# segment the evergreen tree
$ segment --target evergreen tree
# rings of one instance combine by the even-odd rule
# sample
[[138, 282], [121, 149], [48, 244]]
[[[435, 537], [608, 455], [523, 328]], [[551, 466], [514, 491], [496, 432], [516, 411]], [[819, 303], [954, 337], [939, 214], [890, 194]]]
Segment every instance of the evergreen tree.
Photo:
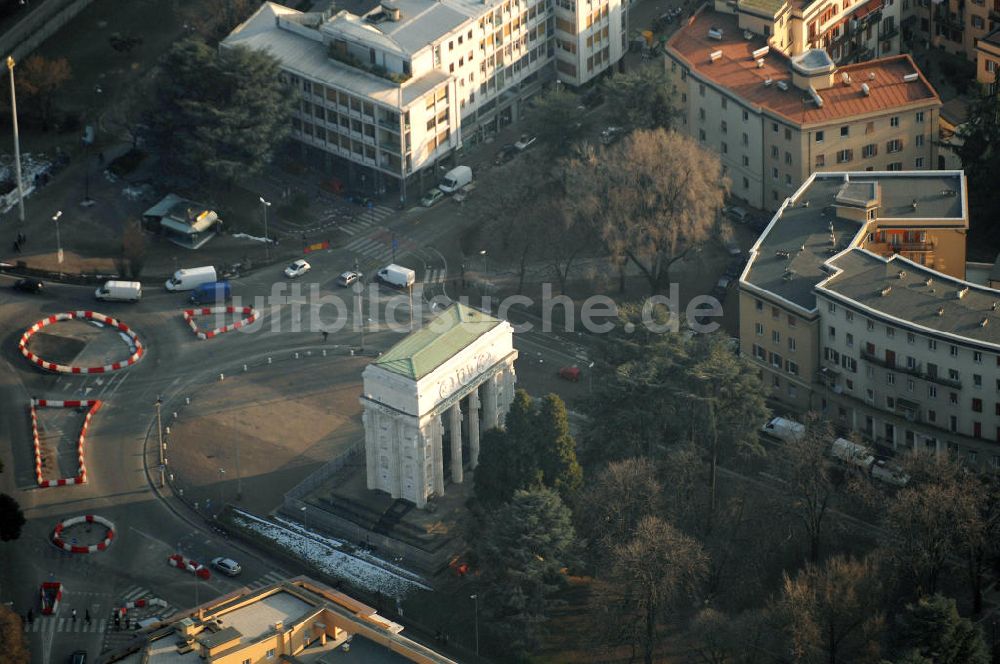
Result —
[[898, 621], [897, 638], [902, 655], [912, 661], [917, 657], [921, 657], [931, 664], [989, 664], [990, 658], [987, 647], [980, 631], [971, 621], [959, 615], [954, 599], [937, 594], [930, 597], [921, 598], [917, 603], [908, 605]]
[[13, 541], [20, 537], [22, 528], [26, 521], [20, 506], [14, 498], [7, 494], [0, 494], [0, 541]]
[[156, 110], [149, 119], [151, 141], [156, 147], [164, 164], [168, 169], [230, 184], [240, 177], [258, 173], [271, 158], [275, 147], [288, 131], [292, 106], [296, 97], [279, 79], [280, 70], [277, 60], [267, 53], [239, 47], [217, 51], [195, 39], [187, 39], [174, 45], [161, 62], [159, 71]]
[[997, 175], [1000, 170], [1000, 84], [994, 84], [992, 93], [988, 88], [982, 91], [969, 108], [967, 121], [962, 125], [958, 134], [963, 144], [956, 149], [967, 178], [970, 213], [973, 224], [990, 224], [1000, 204], [1000, 187], [996, 187]]
[[602, 87], [607, 101], [608, 117], [610, 122], [624, 125], [629, 129], [669, 129], [678, 115], [675, 96], [671, 79], [665, 68], [658, 65], [645, 65], [630, 73], [618, 74], [606, 79]]
[[505, 661], [522, 660], [537, 650], [545, 631], [545, 623], [552, 604], [552, 595], [562, 582], [562, 569], [573, 544], [575, 535], [569, 510], [554, 491], [541, 487], [517, 491], [510, 502], [485, 516], [482, 532], [474, 544], [482, 571], [483, 595], [482, 611], [486, 626], [486, 640], [498, 653], [503, 652]]
[[576, 443], [569, 430], [568, 414], [564, 403], [561, 398], [554, 394], [549, 394], [542, 399], [537, 415], [537, 435], [539, 440], [538, 457], [544, 484], [558, 492], [564, 501], [570, 500], [582, 486], [583, 474], [576, 456]]
[[531, 480], [521, 472], [524, 467], [519, 458], [520, 452], [511, 442], [507, 433], [500, 429], [490, 429], [483, 434], [478, 465], [474, 474], [474, 490], [476, 497], [486, 507], [503, 504], [510, 500], [516, 490], [527, 487]]

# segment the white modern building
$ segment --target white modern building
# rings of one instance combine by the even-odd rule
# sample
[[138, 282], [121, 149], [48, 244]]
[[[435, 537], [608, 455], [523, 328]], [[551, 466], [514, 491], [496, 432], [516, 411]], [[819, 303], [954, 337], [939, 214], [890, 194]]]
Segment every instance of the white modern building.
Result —
[[464, 142], [518, 120], [524, 100], [540, 90], [542, 83], [555, 77], [569, 86], [583, 85], [611, 67], [625, 52], [628, 16], [620, 0], [395, 0], [360, 16], [342, 10], [334, 14], [301, 12], [273, 3], [266, 3], [222, 42], [222, 49], [240, 46], [267, 51], [279, 60], [285, 79], [301, 97], [292, 121], [292, 136], [331, 167], [338, 161], [347, 167], [349, 181], [366, 189], [398, 191], [401, 197], [420, 193], [411, 179], [448, 156]]
[[408, 335], [365, 369], [363, 394], [367, 487], [389, 493], [393, 498], [409, 500], [422, 509], [430, 497], [444, 495], [446, 471], [454, 484], [463, 483], [464, 468], [474, 469], [478, 465], [480, 433], [502, 425], [513, 398], [516, 378], [513, 365], [518, 353], [514, 348], [511, 324], [456, 302], [424, 327]]

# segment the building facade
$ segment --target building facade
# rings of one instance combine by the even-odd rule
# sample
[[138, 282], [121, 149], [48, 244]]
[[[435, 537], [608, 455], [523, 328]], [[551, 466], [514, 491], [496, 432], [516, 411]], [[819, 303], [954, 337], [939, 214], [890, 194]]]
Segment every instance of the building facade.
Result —
[[[976, 80], [987, 93], [994, 95], [997, 91], [997, 82], [1000, 75], [1000, 26], [982, 38], [977, 40], [976, 47]], [[1000, 19], [1000, 6], [996, 12]]]
[[397, 191], [404, 200], [414, 176], [437, 164], [465, 142], [518, 119], [525, 100], [542, 88], [542, 83], [556, 75], [569, 86], [583, 85], [610, 68], [623, 56], [627, 29], [627, 12], [619, 0], [524, 0], [399, 0], [381, 5], [360, 17], [343, 10], [335, 14], [305, 13], [268, 2], [222, 41], [222, 49], [238, 46], [268, 51], [279, 60], [284, 80], [298, 93], [300, 102], [292, 118], [291, 135], [311, 152], [324, 159], [328, 166], [346, 165], [351, 183], [371, 192]]
[[739, 281], [741, 350], [758, 367], [771, 398], [793, 412], [818, 411], [841, 428], [856, 431], [882, 448], [952, 451], [983, 467], [1000, 468], [1000, 291], [965, 282], [965, 233], [969, 229], [965, 177], [960, 171], [816, 173], [786, 201], [752, 249], [750, 259]]
[[431, 497], [444, 495], [447, 475], [455, 485], [463, 482], [465, 468], [474, 469], [478, 465], [480, 434], [502, 425], [513, 398], [516, 376], [512, 365], [517, 357], [510, 324], [456, 302], [423, 328], [407, 336], [365, 369], [363, 394], [367, 487], [410, 501], [422, 509]]
[[977, 43], [1000, 26], [1000, 0], [945, 0], [938, 2], [931, 0], [903, 0], [903, 12], [904, 40], [922, 48], [934, 48], [972, 60], [976, 60]]
[[742, 34], [737, 17], [727, 14], [701, 11], [668, 41], [666, 65], [674, 80], [682, 110], [681, 130], [718, 153], [731, 183], [731, 192], [755, 207], [776, 210], [813, 172], [853, 170], [886, 171], [935, 168], [940, 99], [907, 54], [838, 68], [823, 49], [808, 50], [790, 58], [771, 49], [764, 40]]

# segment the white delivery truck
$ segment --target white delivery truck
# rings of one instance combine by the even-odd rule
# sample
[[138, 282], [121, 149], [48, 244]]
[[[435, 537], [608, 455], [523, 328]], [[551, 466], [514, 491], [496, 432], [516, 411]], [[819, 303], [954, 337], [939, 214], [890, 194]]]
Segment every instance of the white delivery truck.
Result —
[[404, 289], [412, 287], [415, 282], [415, 271], [392, 263], [377, 272], [376, 279], [379, 282], [398, 289]]
[[183, 291], [192, 290], [202, 284], [218, 281], [215, 268], [211, 266], [177, 270], [174, 274], [165, 284], [167, 291]]
[[452, 194], [456, 192], [472, 182], [472, 169], [468, 166], [458, 166], [446, 173], [441, 183], [438, 188], [446, 194]]
[[793, 420], [779, 417], [775, 417], [763, 426], [761, 430], [767, 434], [782, 441], [788, 442], [794, 440], [801, 439], [805, 433], [805, 426], [802, 424]]
[[95, 291], [95, 299], [103, 301], [116, 301], [137, 302], [141, 297], [141, 283], [133, 281], [125, 281], [109, 280]]
[[858, 467], [866, 471], [870, 470], [875, 461], [874, 457], [868, 448], [863, 445], [853, 442], [843, 438], [838, 438], [833, 441], [831, 449], [831, 456], [836, 459], [850, 465]]

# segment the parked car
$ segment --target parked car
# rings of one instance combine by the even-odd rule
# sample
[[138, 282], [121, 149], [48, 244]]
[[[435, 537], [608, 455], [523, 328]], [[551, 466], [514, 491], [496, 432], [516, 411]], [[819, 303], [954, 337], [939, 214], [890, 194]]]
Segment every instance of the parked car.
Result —
[[743, 251], [735, 241], [731, 240], [725, 243], [725, 247], [730, 256], [735, 258], [743, 256]]
[[605, 145], [610, 145], [619, 139], [625, 132], [624, 128], [619, 126], [609, 126], [601, 132], [600, 138], [600, 142]]
[[366, 194], [356, 191], [350, 191], [344, 196], [348, 201], [357, 205], [366, 206], [371, 202], [371, 198]]
[[311, 265], [306, 261], [301, 259], [295, 261], [285, 268], [284, 271], [285, 276], [289, 278], [295, 278], [303, 275], [311, 269]]
[[13, 284], [13, 288], [20, 291], [28, 293], [37, 293], [44, 290], [44, 283], [35, 279], [25, 278], [27, 279], [20, 279]]
[[536, 137], [532, 135], [526, 134], [522, 134], [517, 142], [515, 142], [514, 147], [519, 151], [523, 151], [527, 149], [537, 141]]
[[746, 259], [743, 257], [733, 257], [727, 265], [724, 275], [734, 280], [741, 274], [746, 264]]
[[494, 165], [500, 165], [509, 161], [516, 155], [518, 151], [514, 144], [506, 144], [495, 154]]
[[751, 218], [750, 213], [744, 208], [737, 206], [725, 206], [723, 209], [723, 214], [738, 223], [744, 224], [749, 222]]
[[341, 286], [346, 287], [350, 286], [362, 278], [363, 274], [358, 271], [351, 270], [343, 273], [337, 278], [336, 283]]
[[242, 569], [238, 562], [229, 558], [217, 557], [211, 560], [211, 565], [227, 576], [236, 576], [241, 573]]
[[446, 194], [440, 189], [436, 187], [427, 192], [425, 196], [421, 200], [421, 205], [426, 208], [432, 207], [442, 200]]

